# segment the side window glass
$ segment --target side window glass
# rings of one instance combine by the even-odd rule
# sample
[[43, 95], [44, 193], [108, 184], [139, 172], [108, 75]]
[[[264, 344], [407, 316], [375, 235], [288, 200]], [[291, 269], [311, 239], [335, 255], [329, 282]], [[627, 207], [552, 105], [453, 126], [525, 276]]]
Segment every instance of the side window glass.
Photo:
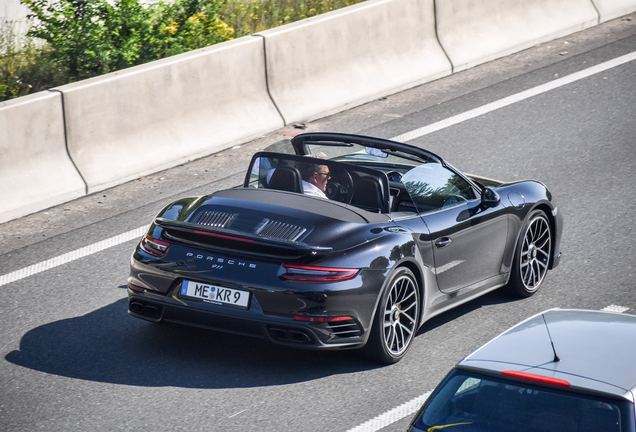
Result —
[[480, 387], [481, 381], [480, 379], [476, 378], [468, 377], [457, 390], [455, 394], [455, 396], [468, 392], [469, 392], [478, 388]]
[[427, 163], [414, 168], [406, 173], [401, 180], [419, 213], [424, 214], [457, 206], [471, 200], [475, 199], [475, 194], [469, 183], [459, 176], [450, 170], [437, 163]]
[[265, 188], [273, 172], [277, 165], [277, 160], [263, 157], [259, 157], [259, 158], [255, 160], [250, 173], [249, 187], [261, 188]]

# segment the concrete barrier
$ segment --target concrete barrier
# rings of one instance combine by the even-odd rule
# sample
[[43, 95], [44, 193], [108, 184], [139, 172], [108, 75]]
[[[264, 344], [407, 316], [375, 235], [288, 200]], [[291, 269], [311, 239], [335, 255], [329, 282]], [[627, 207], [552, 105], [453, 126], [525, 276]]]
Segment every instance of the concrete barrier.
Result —
[[437, 24], [439, 40], [451, 60], [455, 71], [463, 70], [482, 63], [514, 53], [540, 43], [555, 39], [579, 31], [597, 24], [599, 17], [594, 5], [588, 0], [459, 0], [447, 1], [436, 1]]
[[[201, 157], [262, 135], [292, 122], [319, 118], [450, 74], [558, 37], [636, 11], [636, 0], [370, 0], [360, 4], [247, 37], [77, 83], [0, 104], [0, 223], [100, 190]], [[1, 20], [18, 13], [16, 0], [10, 0], [0, 12]]]
[[434, 0], [371, 0], [350, 7], [259, 33], [265, 39], [268, 77], [270, 92], [287, 123], [318, 118], [445, 76], [451, 73], [451, 65], [438, 43], [435, 34]]
[[85, 185], [68, 156], [65, 145], [61, 95], [55, 92], [40, 92], [35, 94], [0, 103], [0, 223], [60, 204], [81, 196], [85, 193]]
[[636, 12], [636, 0], [592, 0], [600, 15], [600, 23], [605, 22], [631, 13]]
[[59, 87], [64, 97], [68, 146], [71, 156], [87, 183], [89, 193], [94, 192], [216, 152], [235, 144], [241, 143], [283, 126], [283, 122], [267, 93], [262, 38], [245, 37], [122, 71]]

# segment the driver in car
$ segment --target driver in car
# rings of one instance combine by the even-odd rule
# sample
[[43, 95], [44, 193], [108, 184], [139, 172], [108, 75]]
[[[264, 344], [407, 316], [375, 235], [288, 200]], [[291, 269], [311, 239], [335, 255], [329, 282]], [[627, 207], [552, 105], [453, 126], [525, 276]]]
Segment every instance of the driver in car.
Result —
[[328, 181], [331, 177], [329, 169], [326, 165], [321, 165], [314, 163], [302, 163], [299, 167], [302, 179], [304, 194], [321, 197], [322, 198], [328, 198], [325, 194], [326, 186]]

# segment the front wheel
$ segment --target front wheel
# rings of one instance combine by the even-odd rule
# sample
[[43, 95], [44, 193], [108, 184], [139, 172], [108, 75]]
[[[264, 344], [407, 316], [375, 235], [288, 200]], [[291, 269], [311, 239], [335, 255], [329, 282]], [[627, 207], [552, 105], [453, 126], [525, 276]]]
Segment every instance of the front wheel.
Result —
[[547, 272], [552, 250], [552, 234], [550, 224], [544, 212], [537, 209], [531, 216], [520, 243], [517, 247], [511, 271], [511, 277], [507, 287], [509, 292], [513, 295], [520, 297], [528, 297], [534, 294], [539, 288], [544, 279]]
[[420, 312], [420, 296], [417, 282], [413, 274], [408, 268], [402, 267], [393, 273], [389, 278], [380, 300], [374, 319], [370, 336], [365, 349], [368, 356], [383, 363], [391, 364], [399, 361], [406, 353], [411, 345], [417, 330], [418, 319]]

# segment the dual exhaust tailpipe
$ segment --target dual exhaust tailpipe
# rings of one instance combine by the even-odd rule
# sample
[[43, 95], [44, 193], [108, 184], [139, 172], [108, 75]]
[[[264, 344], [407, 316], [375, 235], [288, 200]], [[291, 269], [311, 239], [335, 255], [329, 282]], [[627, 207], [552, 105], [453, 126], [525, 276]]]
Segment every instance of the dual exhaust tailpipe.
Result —
[[133, 301], [129, 303], [129, 311], [134, 314], [139, 316], [140, 315], [145, 318], [154, 321], [158, 321], [161, 319], [162, 311], [161, 307], [137, 300], [133, 300]]
[[310, 344], [314, 343], [312, 337], [304, 331], [296, 329], [279, 327], [271, 327], [268, 329], [272, 338], [277, 341], [283, 342], [303, 344]]

